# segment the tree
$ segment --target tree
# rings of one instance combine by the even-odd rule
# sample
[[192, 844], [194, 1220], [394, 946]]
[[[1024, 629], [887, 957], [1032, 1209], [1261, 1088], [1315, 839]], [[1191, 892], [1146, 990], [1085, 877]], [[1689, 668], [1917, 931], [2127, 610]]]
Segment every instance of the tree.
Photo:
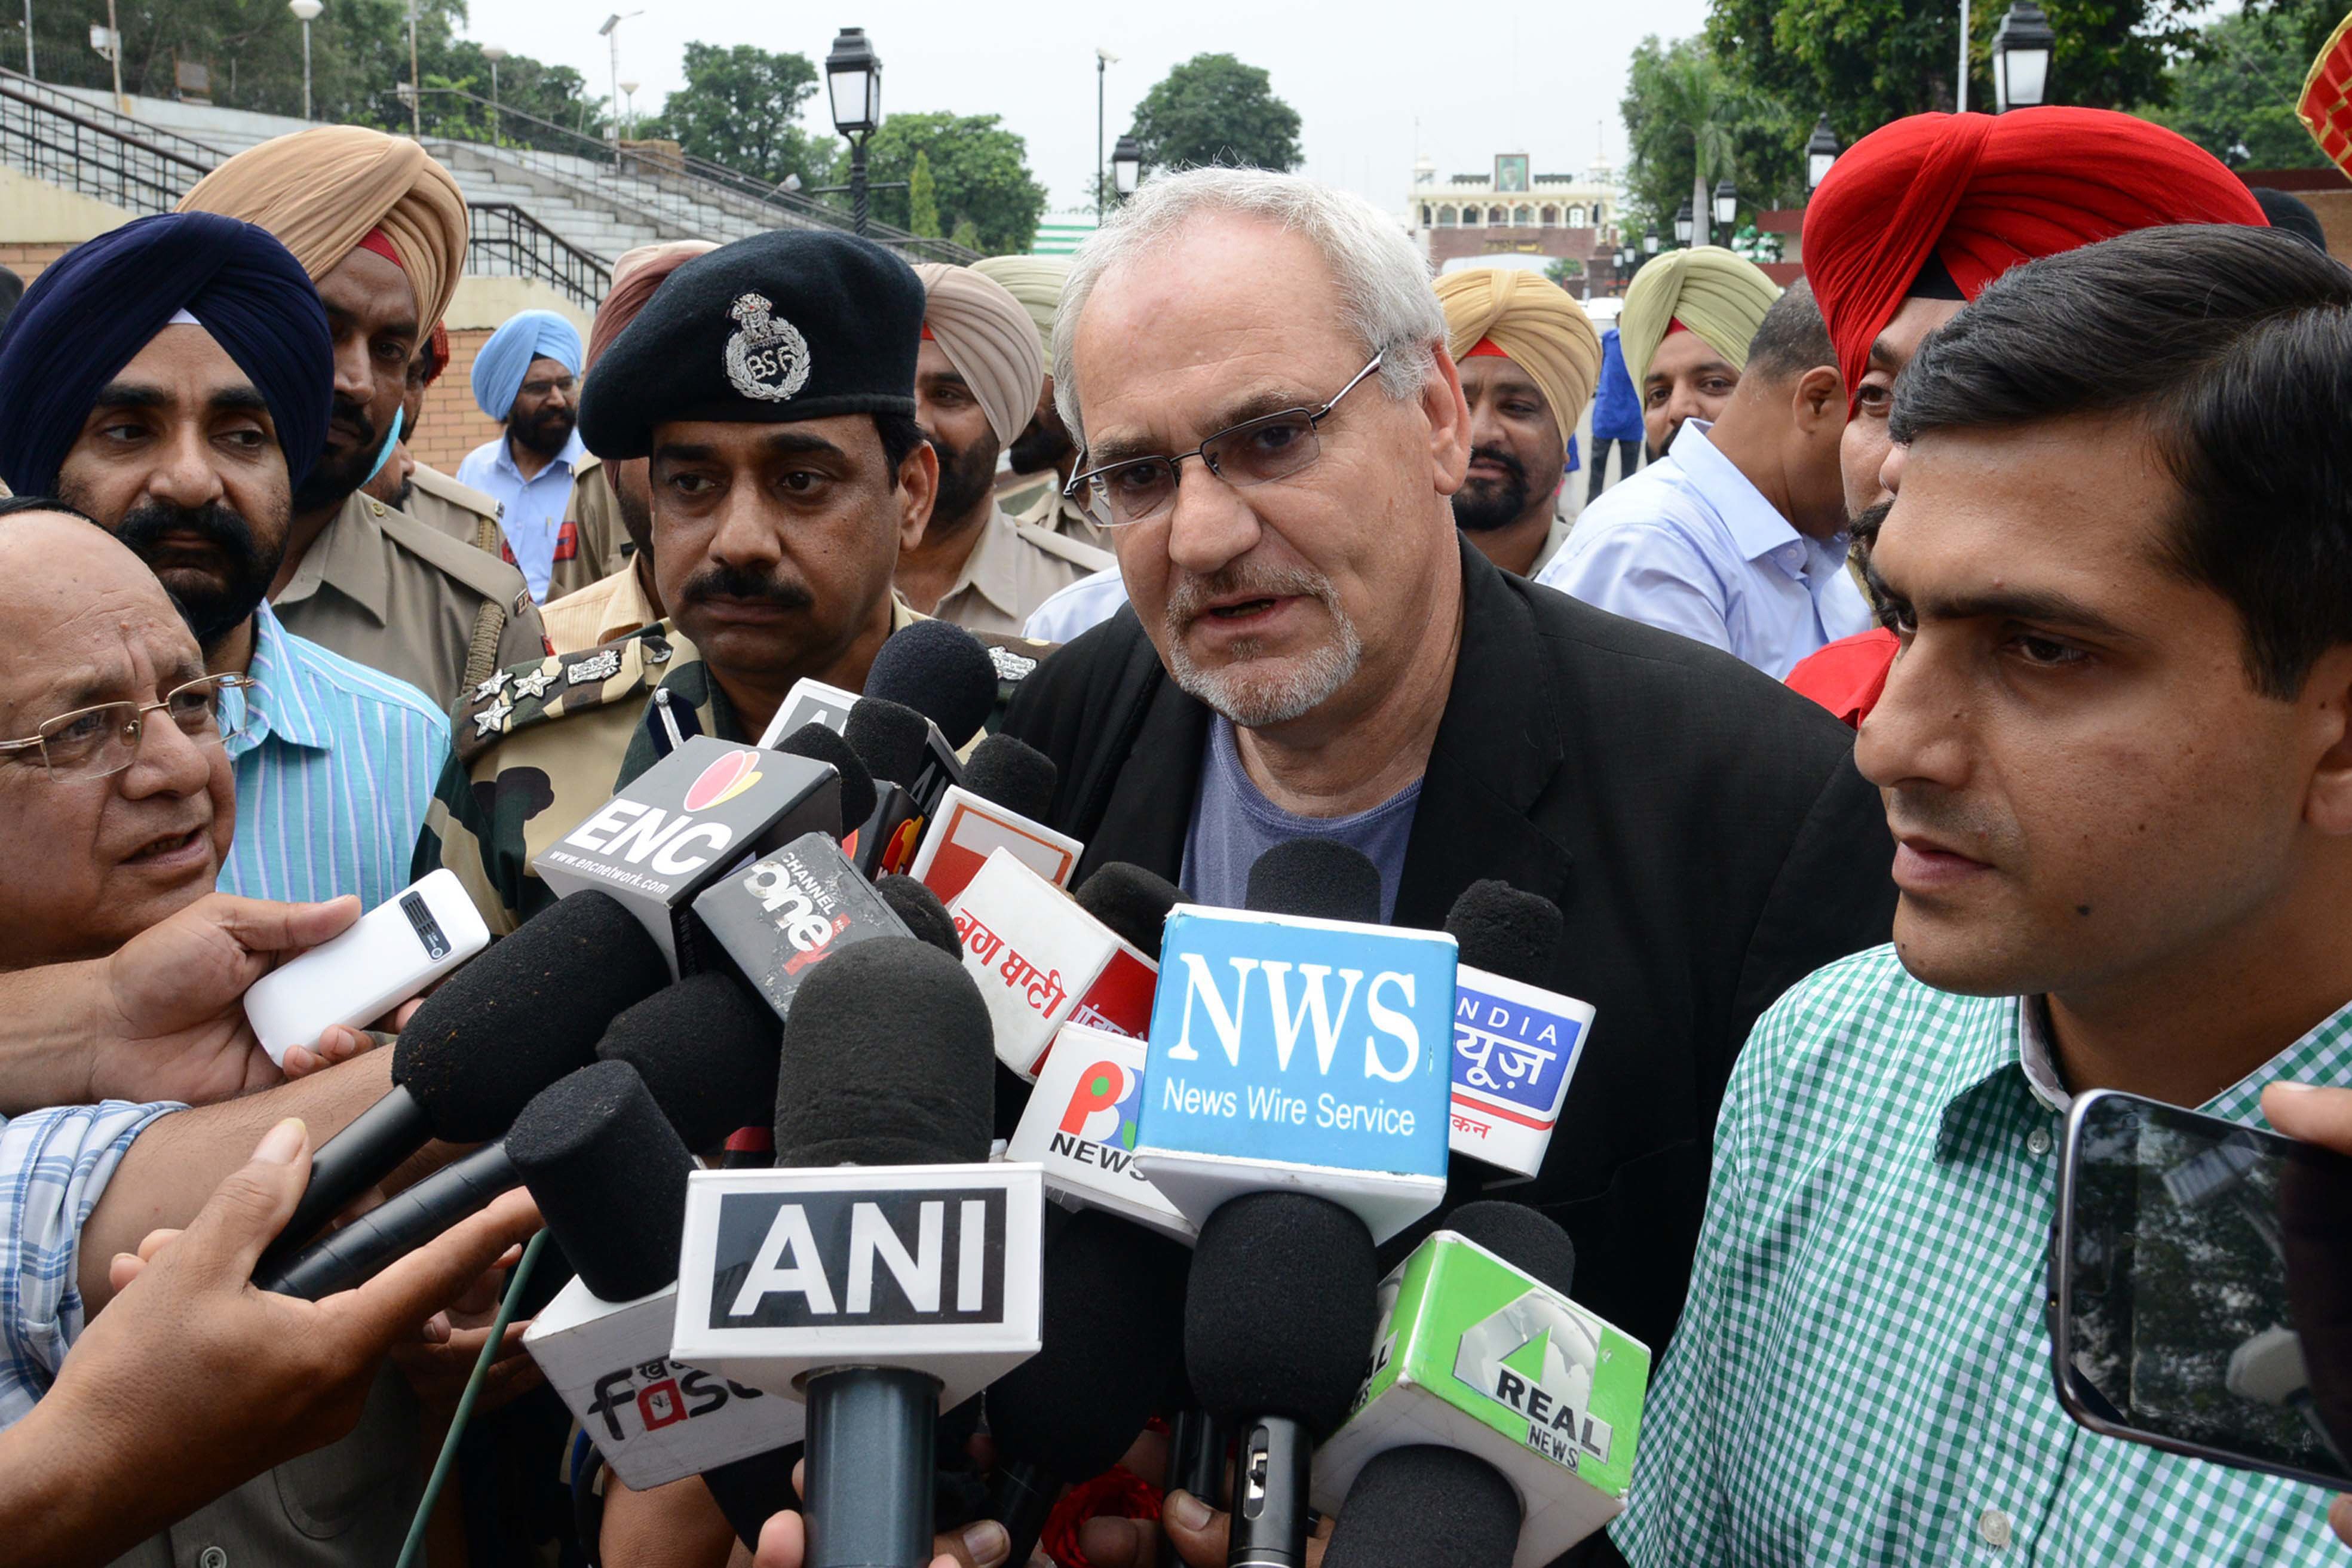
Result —
[[[998, 115], [964, 116], [935, 111], [891, 114], [868, 139], [868, 175], [876, 184], [906, 180], [911, 186], [916, 155], [922, 153], [934, 184], [937, 223], [952, 230], [969, 225], [980, 242], [970, 248], [993, 254], [1027, 251], [1045, 206], [1046, 192], [1029, 171], [1024, 139], [1003, 128]], [[911, 189], [875, 189], [870, 199], [874, 217], [905, 228], [910, 220]], [[847, 183], [850, 165], [845, 150], [833, 164], [831, 184]]]
[[964, 218], [958, 223], [950, 242], [969, 250], [981, 251], [987, 249], [980, 233], [971, 218]]
[[1557, 285], [1565, 287], [1570, 280], [1584, 276], [1585, 268], [1582, 261], [1572, 257], [1559, 257], [1550, 261], [1544, 269], [1546, 277]]
[[641, 136], [677, 140], [687, 153], [775, 184], [797, 174], [806, 185], [821, 184], [834, 160], [836, 146], [831, 137], [809, 132], [799, 123], [803, 109], [818, 89], [818, 70], [804, 55], [766, 51], [750, 44], [727, 47], [689, 41], [683, 58], [684, 88], [667, 95], [661, 113], [643, 125]]
[[1776, 101], [1738, 79], [1695, 37], [1664, 46], [1653, 35], [1637, 47], [1629, 68], [1627, 92], [1621, 107], [1628, 134], [1627, 228], [1672, 237], [1675, 210], [1691, 204], [1694, 214], [1709, 207], [1714, 183], [1727, 176], [1733, 180], [1745, 207], [1757, 210], [1794, 199], [1801, 189], [1798, 140], [1790, 136], [1791, 117]]
[[926, 152], [919, 149], [915, 153], [908, 179], [909, 214], [908, 227], [911, 234], [933, 238], [940, 235], [940, 217], [936, 193], [936, 182]]
[[1146, 168], [1177, 168], [1219, 164], [1289, 172], [1304, 162], [1298, 141], [1301, 121], [1297, 112], [1272, 92], [1267, 71], [1241, 63], [1234, 55], [1203, 53], [1175, 68], [1146, 94], [1136, 112], [1133, 128]]
[[[1713, 0], [1705, 37], [1719, 62], [1738, 79], [1790, 107], [1793, 139], [1800, 143], [1824, 110], [1842, 141], [1848, 143], [1894, 118], [1954, 107], [1952, 79], [1958, 46], [1957, 7], [1944, 0]], [[2043, 8], [2058, 38], [2050, 74], [2053, 101], [2088, 107], [2121, 108], [2165, 102], [2167, 62], [2174, 56], [2200, 46], [2194, 23], [2204, 0], [2044, 0]], [[1971, 7], [1970, 107], [1990, 110], [1993, 103], [1989, 45], [2006, 8], [1996, 1]]]
[[2288, 18], [2242, 12], [2221, 18], [2205, 29], [2206, 54], [2183, 57], [2170, 68], [2171, 109], [2146, 110], [2148, 117], [2180, 132], [2226, 162], [2259, 169], [2326, 166], [2328, 161], [2296, 116], [2295, 107], [2309, 62], [2298, 28]]

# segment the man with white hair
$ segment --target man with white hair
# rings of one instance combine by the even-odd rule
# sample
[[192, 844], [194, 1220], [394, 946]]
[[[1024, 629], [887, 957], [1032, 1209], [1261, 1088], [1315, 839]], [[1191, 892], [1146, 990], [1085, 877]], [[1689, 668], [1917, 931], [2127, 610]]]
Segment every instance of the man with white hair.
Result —
[[1252, 861], [1275, 841], [1319, 835], [1358, 847], [1380, 868], [1385, 919], [1436, 928], [1471, 882], [1496, 877], [1559, 904], [1567, 935], [1542, 984], [1595, 1004], [1600, 1019], [1543, 1172], [1512, 1192], [1561, 1219], [1584, 1260], [1579, 1300], [1657, 1348], [1680, 1307], [1706, 1180], [1710, 1130], [1732, 1058], [1759, 1011], [1812, 967], [1887, 938], [1892, 845], [1843, 727], [1729, 655], [1596, 611], [1501, 571], [1458, 536], [1450, 500], [1470, 467], [1471, 422], [1426, 267], [1388, 218], [1357, 197], [1267, 172], [1202, 168], [1154, 179], [1077, 254], [1055, 335], [1056, 400], [1080, 449], [1081, 497], [1112, 537], [1130, 604], [1046, 662], [1024, 685], [1006, 726], [1057, 764], [1052, 825], [1086, 841], [1081, 877], [1110, 860], [1136, 862], [1180, 883], [1202, 903], [1240, 905]]

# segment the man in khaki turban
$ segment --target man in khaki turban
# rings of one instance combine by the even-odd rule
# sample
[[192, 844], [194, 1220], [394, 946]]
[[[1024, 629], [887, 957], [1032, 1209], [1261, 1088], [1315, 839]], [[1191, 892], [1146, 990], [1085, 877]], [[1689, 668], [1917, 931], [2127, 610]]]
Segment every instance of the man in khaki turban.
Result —
[[1599, 336], [1581, 306], [1538, 272], [1480, 267], [1440, 277], [1435, 286], [1471, 418], [1471, 453], [1466, 479], [1452, 498], [1455, 522], [1472, 544], [1499, 567], [1523, 577], [1536, 574], [1556, 555], [1568, 538], [1568, 526], [1557, 517], [1557, 498], [1565, 476], [1565, 447], [1592, 394], [1601, 360]]
[[1108, 549], [1108, 541], [1076, 501], [1063, 494], [1077, 454], [1055, 403], [1051, 367], [1053, 329], [1070, 267], [1066, 256], [989, 256], [972, 264], [972, 269], [1002, 284], [1024, 306], [1037, 327], [1047, 371], [1036, 411], [1023, 432], [1009, 444], [1006, 455], [1009, 475], [998, 482], [1001, 505], [1017, 519], [1039, 524], [1081, 542]]
[[334, 337], [337, 367], [327, 445], [297, 494], [285, 561], [272, 588], [273, 607], [287, 629], [418, 686], [446, 706], [506, 664], [541, 656], [545, 649], [537, 612], [516, 569], [362, 492], [389, 457], [401, 430], [408, 367], [448, 307], [463, 267], [467, 234], [465, 201], [452, 176], [415, 142], [356, 126], [320, 128], [267, 141], [228, 160], [188, 192], [181, 209], [220, 213], [259, 225], [288, 246], [318, 288]]
[[1839, 456], [1848, 406], [1835, 353], [1811, 289], [1801, 281], [1777, 298], [1743, 350], [1744, 373], [1717, 420], [1690, 417], [1667, 455], [1587, 506], [1566, 549], [1538, 575], [1538, 581], [1613, 612], [1718, 647], [1776, 677], [1832, 641], [1861, 632], [1870, 624], [1869, 610], [1846, 566], [1849, 538]]
[[1018, 635], [1028, 615], [1054, 591], [1114, 563], [1109, 552], [1062, 537], [1045, 526], [1014, 520], [1000, 505], [994, 485], [999, 457], [1033, 418], [1046, 375], [1039, 331], [1030, 313], [1004, 287], [970, 267], [927, 262], [915, 268], [926, 289], [926, 310], [916, 374], [917, 419], [940, 459], [939, 494], [919, 542], [901, 549], [895, 580], [898, 591], [913, 610], [977, 631]]
[[1670, 450], [1686, 418], [1719, 418], [1748, 361], [1749, 341], [1780, 289], [1759, 267], [1721, 246], [1700, 246], [1660, 255], [1643, 266], [1626, 294], [1619, 323], [1621, 345], [1628, 371], [1642, 398], [1648, 455], [1654, 460]]

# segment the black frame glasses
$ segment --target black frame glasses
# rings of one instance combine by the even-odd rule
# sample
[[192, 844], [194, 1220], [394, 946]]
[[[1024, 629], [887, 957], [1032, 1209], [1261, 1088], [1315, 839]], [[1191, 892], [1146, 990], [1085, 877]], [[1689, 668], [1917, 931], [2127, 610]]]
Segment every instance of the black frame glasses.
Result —
[[36, 750], [51, 779], [71, 781], [109, 778], [127, 769], [135, 762], [147, 713], [168, 711], [184, 734], [197, 742], [225, 742], [237, 732], [238, 723], [224, 718], [223, 696], [230, 690], [243, 691], [257, 685], [248, 675], [225, 674], [205, 675], [171, 689], [163, 699], [150, 703], [125, 701], [96, 705], [56, 716], [39, 726], [34, 736], [0, 742], [0, 757]]
[[1181, 464], [1197, 456], [1211, 474], [1239, 489], [1289, 476], [1304, 469], [1319, 456], [1319, 426], [1344, 398], [1381, 368], [1385, 354], [1375, 354], [1334, 396], [1318, 408], [1297, 407], [1255, 417], [1212, 434], [1192, 451], [1174, 455], [1147, 455], [1108, 465], [1075, 476], [1065, 488], [1097, 527], [1112, 531], [1150, 520], [1172, 506], [1181, 482]]

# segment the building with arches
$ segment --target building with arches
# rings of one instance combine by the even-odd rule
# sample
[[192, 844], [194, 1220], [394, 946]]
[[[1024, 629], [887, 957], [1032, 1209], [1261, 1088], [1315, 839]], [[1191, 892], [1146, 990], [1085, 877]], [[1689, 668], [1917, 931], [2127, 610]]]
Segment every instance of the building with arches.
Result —
[[1539, 267], [1559, 259], [1574, 260], [1591, 283], [1606, 286], [1613, 279], [1613, 255], [1621, 241], [1618, 225], [1621, 193], [1614, 170], [1603, 162], [1575, 173], [1535, 172], [1526, 153], [1496, 154], [1487, 172], [1441, 176], [1435, 162], [1424, 156], [1415, 163], [1404, 214], [1406, 228], [1437, 271], [1493, 259], [1505, 265]]

